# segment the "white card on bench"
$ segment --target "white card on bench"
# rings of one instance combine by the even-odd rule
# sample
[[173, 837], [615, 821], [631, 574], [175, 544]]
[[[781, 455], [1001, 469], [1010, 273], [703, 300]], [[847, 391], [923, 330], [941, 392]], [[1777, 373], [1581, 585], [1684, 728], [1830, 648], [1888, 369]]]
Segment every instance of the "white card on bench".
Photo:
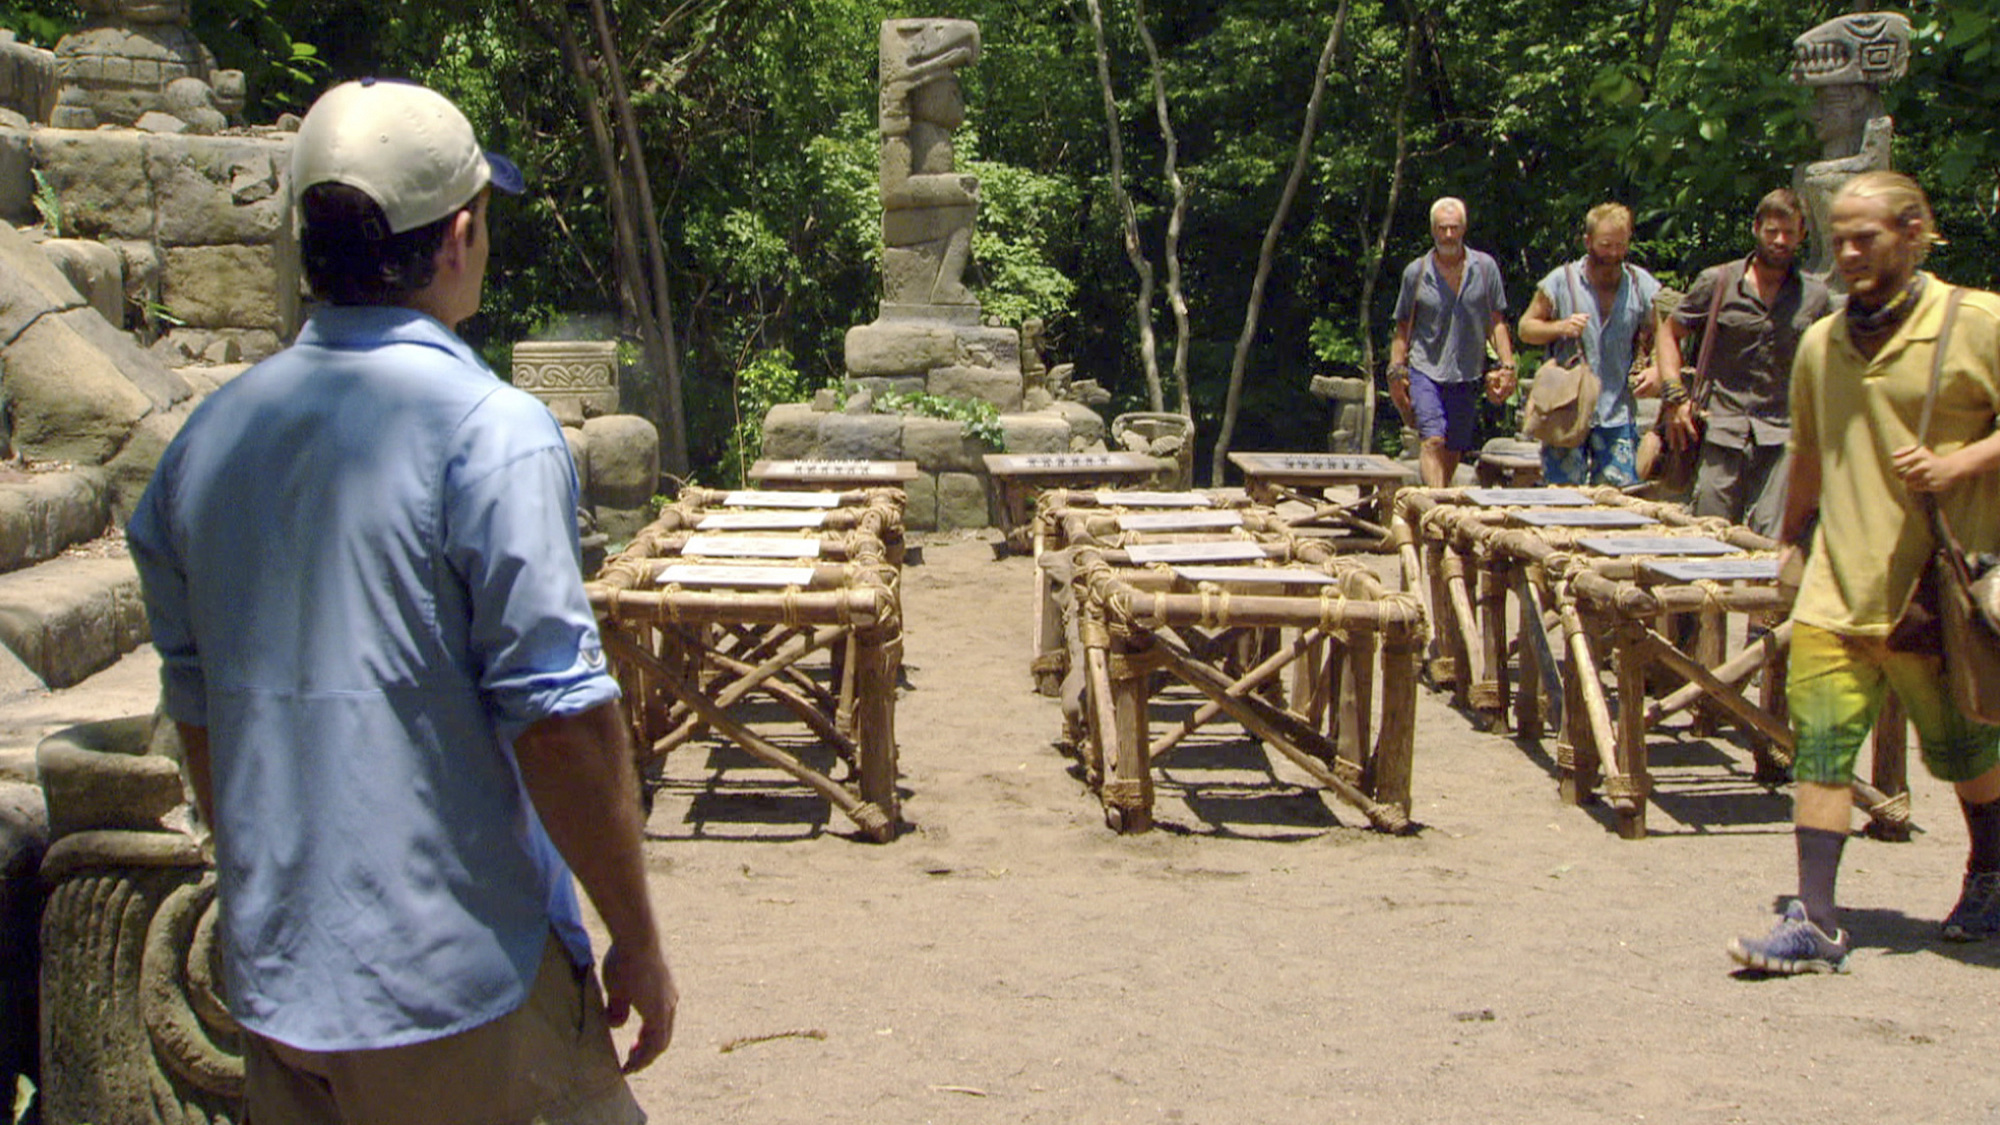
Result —
[[1229, 540], [1210, 543], [1136, 544], [1125, 547], [1127, 556], [1136, 564], [1208, 562], [1263, 561], [1267, 554], [1258, 544], [1239, 540]]
[[778, 567], [678, 564], [665, 568], [656, 579], [660, 585], [779, 588], [795, 586], [805, 587], [810, 585], [814, 574], [812, 567]]

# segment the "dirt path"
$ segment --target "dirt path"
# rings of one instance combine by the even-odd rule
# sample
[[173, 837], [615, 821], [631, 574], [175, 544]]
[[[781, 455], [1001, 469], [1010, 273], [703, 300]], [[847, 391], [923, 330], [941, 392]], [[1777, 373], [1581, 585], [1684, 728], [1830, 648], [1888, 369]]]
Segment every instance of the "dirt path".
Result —
[[1433, 695], [1420, 701], [1414, 838], [1384, 838], [1269, 763], [1255, 745], [1214, 741], [1183, 752], [1162, 785], [1157, 832], [1114, 838], [1057, 749], [1058, 707], [1029, 690], [1027, 561], [994, 562], [984, 541], [934, 539], [905, 577], [909, 679], [897, 716], [911, 832], [886, 847], [857, 843], [823, 805], [725, 750], [684, 752], [652, 815], [650, 853], [686, 1000], [673, 1051], [636, 1084], [656, 1122], [1423, 1122], [1754, 1122], [1885, 1119], [1999, 1123], [2000, 946], [1944, 946], [1933, 932], [1956, 893], [1964, 835], [1947, 788], [1918, 780], [1914, 843], [1852, 843], [1840, 892], [1861, 945], [1849, 977], [1757, 981], [1732, 975], [1721, 947], [1732, 933], [1762, 931], [1792, 868], [1787, 799], [1752, 784], [1747, 754], [1694, 741], [1656, 744], [1659, 796], [1651, 840], [1625, 843], [1592, 813], [1562, 806], [1541, 751], [1479, 732]]

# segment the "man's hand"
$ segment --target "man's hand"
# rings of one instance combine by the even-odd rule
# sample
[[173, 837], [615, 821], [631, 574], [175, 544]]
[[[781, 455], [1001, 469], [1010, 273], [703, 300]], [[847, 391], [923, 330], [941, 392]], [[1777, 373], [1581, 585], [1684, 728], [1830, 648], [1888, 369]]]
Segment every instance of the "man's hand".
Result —
[[1557, 338], [1581, 339], [1587, 330], [1589, 319], [1587, 313], [1579, 312], [1553, 323]]
[[1502, 365], [1488, 372], [1486, 378], [1486, 394], [1489, 400], [1495, 404], [1504, 403], [1519, 384], [1515, 368], [1510, 365]]
[[1895, 472], [1913, 492], [1941, 492], [1968, 475], [1956, 455], [1939, 455], [1925, 446], [1911, 445], [1892, 452], [1892, 464]]
[[1696, 420], [1695, 406], [1692, 400], [1684, 400], [1679, 403], [1665, 407], [1667, 422], [1665, 435], [1668, 445], [1675, 450], [1688, 449], [1699, 443], [1702, 436]]
[[1649, 364], [1634, 374], [1632, 378], [1631, 389], [1634, 397], [1647, 398], [1659, 396], [1663, 383], [1663, 379], [1657, 366]]
[[607, 951], [601, 968], [608, 1024], [622, 1028], [635, 1009], [640, 1017], [640, 1029], [622, 1069], [625, 1074], [636, 1073], [651, 1064], [666, 1050], [672, 1039], [679, 996], [670, 966], [656, 944], [643, 946], [632, 954], [615, 942]]
[[1406, 426], [1414, 426], [1414, 415], [1410, 392], [1409, 372], [1407, 366], [1393, 365], [1388, 370], [1389, 380], [1388, 389], [1392, 401]]

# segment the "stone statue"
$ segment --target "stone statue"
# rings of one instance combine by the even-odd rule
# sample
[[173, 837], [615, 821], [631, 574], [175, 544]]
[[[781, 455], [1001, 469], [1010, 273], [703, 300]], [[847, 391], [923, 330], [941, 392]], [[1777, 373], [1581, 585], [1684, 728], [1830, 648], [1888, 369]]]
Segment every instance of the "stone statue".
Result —
[[48, 896], [42, 919], [42, 1119], [52, 1122], [122, 1122], [137, 1125], [222, 1125], [240, 1120], [243, 1073], [239, 1031], [221, 996], [214, 874], [185, 792], [172, 725], [156, 717], [142, 716], [70, 728], [43, 740], [36, 761], [47, 805], [50, 842], [40, 872]]
[[166, 125], [179, 122], [184, 132], [217, 133], [242, 112], [245, 94], [243, 72], [219, 69], [211, 52], [188, 30], [189, 0], [79, 0], [89, 25], [61, 39], [54, 48], [60, 89], [49, 123], [60, 128], [89, 129], [104, 124], [136, 126], [149, 114], [159, 114]]
[[965, 119], [965, 106], [956, 70], [977, 61], [980, 41], [978, 26], [971, 21], [944, 19], [884, 20], [880, 36], [880, 192], [883, 209], [883, 276], [885, 305], [977, 306], [962, 277], [969, 260], [978, 193], [977, 177], [955, 171], [952, 133]]
[[1822, 145], [1821, 159], [1797, 170], [1794, 188], [1806, 203], [1811, 240], [1805, 268], [1814, 273], [1828, 273], [1831, 267], [1830, 208], [1832, 197], [1847, 180], [1865, 171], [1890, 168], [1893, 121], [1886, 113], [1881, 87], [1907, 74], [1911, 28], [1907, 18], [1897, 13], [1874, 12], [1845, 15], [1812, 28], [1794, 41], [1793, 81], [1814, 90], [1815, 100], [1810, 116]]

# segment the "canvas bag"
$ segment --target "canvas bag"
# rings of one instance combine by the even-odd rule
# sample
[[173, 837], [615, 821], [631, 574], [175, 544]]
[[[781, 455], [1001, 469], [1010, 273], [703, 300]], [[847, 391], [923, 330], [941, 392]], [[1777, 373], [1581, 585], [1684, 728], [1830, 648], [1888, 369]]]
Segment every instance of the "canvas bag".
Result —
[[[1957, 540], [1933, 492], [1918, 494], [1934, 532], [1935, 549], [1896, 631], [1904, 631], [1908, 620], [1934, 613], [1941, 644], [1944, 678], [1956, 706], [1969, 720], [2000, 727], [2000, 603], [2000, 568], [1989, 555], [1971, 561]], [[1918, 444], [1927, 444], [1948, 339], [1964, 290], [1954, 288], [1948, 297], [1944, 319], [1936, 342], [1931, 381], [1918, 428]], [[1975, 573], [1975, 563], [1984, 573]]]
[[[1566, 362], [1552, 357], [1537, 369], [1522, 415], [1522, 435], [1528, 438], [1556, 448], [1573, 448], [1582, 444], [1590, 431], [1601, 389], [1601, 383], [1579, 339], [1576, 343], [1574, 357]], [[1564, 266], [1574, 306], [1581, 312], [1583, 306], [1577, 292], [1574, 263]]]
[[1693, 384], [1688, 388], [1690, 401], [1694, 404], [1694, 420], [1697, 434], [1685, 447], [1676, 450], [1667, 439], [1670, 412], [1663, 407], [1658, 423], [1644, 440], [1655, 443], [1654, 457], [1648, 465], [1643, 452], [1640, 459], [1646, 467], [1640, 472], [1643, 478], [1657, 481], [1662, 493], [1681, 496], [1691, 490], [1697, 471], [1706, 428], [1705, 411], [1710, 389], [1708, 373], [1719, 311], [1724, 293], [1740, 284], [1745, 272], [1744, 262], [1737, 262], [1725, 268], [1713, 292], [1699, 346]]

